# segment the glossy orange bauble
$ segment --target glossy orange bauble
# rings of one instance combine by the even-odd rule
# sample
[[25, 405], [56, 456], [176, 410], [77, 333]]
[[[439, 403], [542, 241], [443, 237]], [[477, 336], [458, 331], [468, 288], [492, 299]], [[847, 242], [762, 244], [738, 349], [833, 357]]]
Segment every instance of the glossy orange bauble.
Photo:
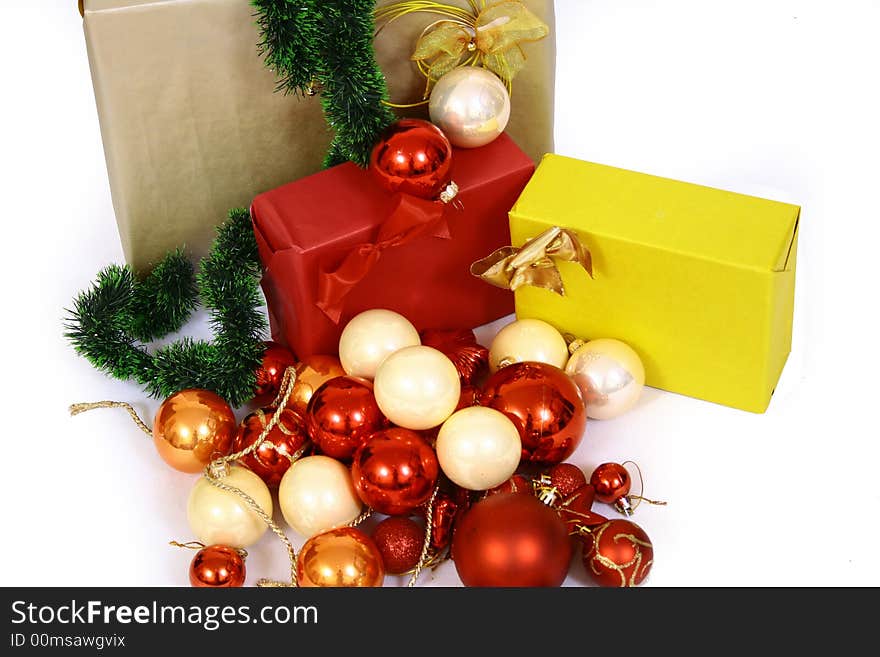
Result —
[[519, 429], [522, 441], [523, 461], [551, 464], [559, 463], [570, 456], [582, 440], [587, 418], [580, 391], [564, 371], [552, 365], [536, 362], [520, 362], [501, 368], [489, 378], [484, 387], [480, 400], [481, 405], [491, 407], [507, 415]]
[[587, 572], [598, 585], [605, 587], [627, 587], [639, 585], [647, 576], [653, 564], [653, 546], [647, 534], [636, 523], [623, 519], [614, 519], [600, 525], [592, 530], [591, 534], [584, 537], [583, 562]]
[[384, 568], [381, 555], [372, 539], [361, 531], [351, 527], [341, 527], [314, 536], [305, 543], [299, 553], [297, 560], [297, 579], [299, 587], [381, 587], [384, 580]]
[[352, 479], [357, 493], [362, 501], [376, 511], [389, 515], [399, 515], [408, 513], [429, 499], [436, 483], [439, 472], [439, 466], [435, 452], [419, 434], [411, 430], [394, 427], [372, 434], [355, 452], [352, 464]]
[[202, 548], [198, 551], [192, 560], [189, 571], [190, 584], [194, 587], [209, 587], [213, 588], [240, 587], [245, 583], [246, 572], [244, 560], [238, 551], [230, 547], [222, 545], [213, 545]]
[[289, 408], [285, 408], [280, 411], [269, 409], [259, 409], [244, 418], [238, 428], [233, 445], [233, 451], [239, 452], [253, 444], [262, 434], [276, 413], [280, 413], [278, 422], [255, 451], [240, 460], [271, 488], [277, 488], [284, 474], [291, 466], [291, 458], [299, 452], [309, 439], [302, 416]]
[[612, 504], [624, 497], [629, 493], [631, 486], [631, 478], [625, 467], [617, 463], [609, 462], [598, 465], [590, 477], [590, 483], [595, 490], [595, 499], [607, 504]]
[[271, 341], [267, 341], [261, 365], [256, 372], [256, 384], [255, 395], [251, 403], [257, 406], [266, 406], [272, 403], [278, 395], [286, 368], [296, 366], [296, 359], [292, 352], [282, 345]]
[[450, 182], [452, 163], [452, 146], [441, 130], [428, 121], [417, 119], [403, 119], [391, 125], [382, 135], [372, 151], [369, 168], [376, 180], [389, 192], [401, 192], [431, 200], [436, 199]]
[[192, 473], [200, 472], [211, 461], [230, 452], [236, 428], [236, 422], [232, 409], [222, 398], [210, 391], [199, 389], [187, 389], [170, 396], [160, 406], [155, 416], [153, 426], [153, 440], [159, 455], [173, 468], [183, 472]]
[[306, 414], [308, 432], [322, 453], [335, 459], [349, 459], [366, 438], [375, 432], [388, 426], [388, 421], [380, 410], [373, 393], [373, 385], [371, 381], [357, 377], [345, 376], [329, 380], [318, 389], [310, 400]]
[[301, 360], [295, 367], [297, 377], [287, 405], [300, 413], [304, 414], [308, 404], [315, 391], [322, 385], [331, 379], [346, 375], [338, 358], [334, 356], [324, 355], [312, 355]]
[[467, 586], [506, 587], [548, 587], [561, 585], [567, 575], [572, 548], [565, 525], [553, 510], [532, 496], [515, 493], [488, 496], [470, 508], [460, 519], [453, 535], [452, 556], [461, 581]]

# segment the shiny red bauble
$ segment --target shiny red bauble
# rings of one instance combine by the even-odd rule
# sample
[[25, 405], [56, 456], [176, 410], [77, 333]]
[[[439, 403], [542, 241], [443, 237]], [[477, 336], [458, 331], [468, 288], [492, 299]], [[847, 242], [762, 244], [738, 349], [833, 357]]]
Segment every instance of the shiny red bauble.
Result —
[[548, 587], [561, 585], [567, 575], [572, 548], [565, 525], [553, 510], [530, 495], [509, 493], [490, 496], [475, 504], [459, 520], [452, 541], [452, 557], [461, 582], [467, 586], [508, 587]]
[[273, 402], [279, 393], [285, 371], [289, 367], [296, 366], [296, 359], [293, 353], [283, 345], [270, 341], [265, 342], [266, 347], [260, 367], [256, 370], [256, 385], [255, 394], [252, 403], [257, 406], [267, 406]]
[[276, 413], [280, 413], [277, 423], [254, 451], [240, 460], [271, 488], [277, 488], [283, 476], [291, 464], [291, 460], [305, 446], [309, 439], [304, 420], [300, 414], [287, 407], [279, 411], [272, 409], [259, 409], [244, 418], [238, 428], [233, 445], [233, 451], [238, 452], [250, 447], [262, 434]]
[[241, 587], [245, 583], [246, 572], [244, 560], [238, 551], [230, 547], [222, 545], [213, 545], [202, 548], [198, 551], [192, 560], [189, 571], [190, 584], [194, 587], [205, 587], [218, 588]]
[[483, 373], [488, 371], [488, 365], [489, 353], [487, 348], [478, 344], [473, 331], [469, 329], [427, 329], [420, 332], [421, 345], [435, 348], [448, 357], [454, 364], [459, 374], [463, 388], [474, 383]]
[[590, 483], [595, 490], [596, 499], [607, 504], [613, 504], [628, 494], [631, 487], [631, 478], [629, 473], [623, 465], [617, 463], [610, 462], [601, 464], [595, 469], [590, 478]]
[[441, 130], [428, 121], [417, 119], [401, 119], [385, 130], [372, 150], [369, 168], [376, 180], [389, 192], [401, 192], [429, 200], [436, 199], [451, 181], [452, 151], [451, 144]]
[[375, 511], [389, 515], [407, 514], [430, 498], [439, 474], [439, 466], [434, 449], [415, 431], [394, 427], [377, 432], [368, 437], [354, 454], [351, 468], [353, 484], [360, 499]]
[[381, 555], [386, 573], [393, 574], [402, 574], [412, 569], [418, 564], [425, 541], [425, 529], [412, 519], [401, 516], [385, 518], [374, 529], [371, 536]]
[[312, 439], [323, 454], [338, 459], [349, 459], [365, 439], [375, 432], [388, 426], [388, 422], [376, 402], [371, 381], [356, 377], [344, 376], [331, 379], [319, 387], [314, 393], [309, 401], [306, 413], [307, 429]]
[[635, 523], [624, 519], [614, 519], [594, 528], [589, 535], [583, 537], [583, 562], [589, 576], [599, 585], [605, 587], [626, 587], [638, 585], [646, 578], [653, 564], [653, 546], [647, 534]]
[[579, 389], [563, 370], [552, 365], [535, 362], [520, 362], [501, 368], [489, 378], [484, 387], [480, 400], [481, 405], [490, 407], [502, 412], [512, 420], [519, 430], [523, 448], [523, 460], [537, 463], [556, 464], [569, 457], [580, 443], [586, 426], [586, 411]]

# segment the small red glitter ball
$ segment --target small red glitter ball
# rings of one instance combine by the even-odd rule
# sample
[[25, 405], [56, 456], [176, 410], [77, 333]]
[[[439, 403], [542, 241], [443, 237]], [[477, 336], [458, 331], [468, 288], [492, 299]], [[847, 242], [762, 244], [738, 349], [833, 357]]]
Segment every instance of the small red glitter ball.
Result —
[[379, 550], [387, 573], [392, 574], [400, 574], [409, 571], [418, 564], [425, 538], [425, 529], [413, 520], [404, 516], [397, 516], [387, 518], [378, 524], [373, 531], [372, 538]]
[[573, 464], [567, 463], [561, 463], [552, 467], [548, 472], [551, 486], [555, 487], [559, 493], [563, 498], [568, 496], [576, 490], [587, 483], [586, 477], [582, 470]]

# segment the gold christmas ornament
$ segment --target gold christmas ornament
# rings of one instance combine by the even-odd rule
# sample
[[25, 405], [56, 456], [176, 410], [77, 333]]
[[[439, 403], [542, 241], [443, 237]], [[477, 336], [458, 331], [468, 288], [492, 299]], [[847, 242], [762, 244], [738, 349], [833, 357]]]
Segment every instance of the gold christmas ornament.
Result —
[[[190, 527], [198, 540], [207, 545], [221, 544], [234, 548], [245, 548], [257, 542], [267, 529], [267, 525], [238, 493], [224, 490], [212, 484], [203, 476], [195, 484], [191, 491], [187, 506], [187, 516]], [[272, 499], [269, 489], [259, 476], [239, 465], [230, 465], [226, 473], [217, 477], [221, 484], [238, 489], [253, 499], [271, 519], [273, 509]]]
[[584, 399], [588, 416], [597, 419], [611, 419], [624, 413], [635, 405], [640, 397], [645, 384], [645, 373], [643, 364], [637, 353], [624, 342], [613, 339], [596, 339], [583, 344], [574, 351], [565, 368], [581, 391]]
[[278, 491], [279, 504], [285, 521], [302, 536], [309, 537], [321, 532], [350, 523], [358, 517], [362, 510], [362, 504], [355, 491], [349, 469], [337, 460], [321, 454], [300, 459], [292, 464], [281, 480]]
[[374, 309], [360, 313], [349, 321], [341, 335], [339, 345], [339, 357], [342, 366], [347, 374], [369, 379], [373, 379], [379, 366], [386, 357], [402, 348], [421, 344], [418, 332], [409, 320], [395, 312], [383, 309]]
[[511, 106], [510, 96], [503, 82], [493, 73], [483, 68], [472, 66], [463, 66], [450, 71], [438, 80], [431, 93], [429, 104], [430, 120], [439, 127], [455, 147], [474, 148], [486, 145], [496, 139], [505, 129], [510, 118]]
[[453, 362], [439, 350], [425, 346], [411, 346], [393, 353], [379, 366], [374, 383], [374, 392], [379, 408], [392, 423], [408, 429], [421, 430], [433, 428], [444, 422], [455, 410], [459, 402], [461, 391], [460, 378]]
[[493, 373], [502, 367], [515, 363], [529, 361], [546, 363], [563, 369], [568, 361], [569, 353], [567, 343], [558, 330], [548, 323], [541, 320], [528, 318], [514, 321], [501, 329], [490, 345], [489, 356], [489, 367]]

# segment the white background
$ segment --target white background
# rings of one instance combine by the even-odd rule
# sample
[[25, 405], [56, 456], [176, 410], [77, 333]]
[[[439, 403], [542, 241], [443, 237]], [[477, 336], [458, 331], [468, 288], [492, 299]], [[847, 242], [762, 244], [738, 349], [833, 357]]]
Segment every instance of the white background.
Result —
[[[768, 413], [759, 416], [651, 389], [636, 410], [614, 421], [593, 422], [573, 461], [588, 472], [601, 461], [636, 459], [647, 476], [647, 495], [668, 500], [668, 508], [641, 507], [635, 519], [650, 535], [657, 551], [649, 586], [795, 585], [880, 585], [875, 557], [880, 538], [878, 477], [877, 292], [880, 239], [878, 202], [880, 3], [871, 1], [759, 0], [558, 0], [557, 150], [566, 155], [801, 204], [802, 213], [793, 350]], [[107, 379], [74, 353], [61, 337], [63, 310], [102, 266], [122, 259], [112, 208], [80, 20], [73, 0], [4, 2], [0, 33], [3, 236], [2, 401], [2, 525], [0, 585], [186, 585], [190, 553], [166, 546], [169, 539], [189, 540], [184, 504], [194, 477], [169, 470], [123, 412], [107, 410], [69, 419], [66, 409], [70, 402], [111, 399], [131, 401], [148, 420], [157, 407], [137, 386]], [[249, 578], [285, 575], [283, 547], [268, 532], [248, 558]], [[458, 584], [453, 566], [446, 564], [421, 584]], [[582, 566], [575, 562], [568, 583], [583, 584]]]

